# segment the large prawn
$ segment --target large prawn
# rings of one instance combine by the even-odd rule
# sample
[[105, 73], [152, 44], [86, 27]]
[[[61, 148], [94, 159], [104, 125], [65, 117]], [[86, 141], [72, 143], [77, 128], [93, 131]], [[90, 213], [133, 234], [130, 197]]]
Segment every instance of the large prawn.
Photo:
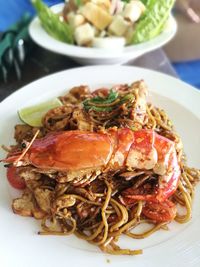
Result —
[[110, 171], [139, 169], [142, 170], [152, 170], [158, 177], [158, 183], [155, 190], [149, 193], [139, 192], [132, 187], [124, 190], [121, 194], [122, 201], [125, 203], [131, 203], [137, 200], [144, 200], [152, 202], [159, 202], [164, 201], [173, 194], [177, 187], [180, 175], [180, 169], [175, 148], [175, 143], [164, 137], [152, 130], [145, 130], [133, 131], [127, 128], [121, 129], [111, 129], [107, 131], [98, 133], [83, 131], [66, 131], [51, 133], [42, 138], [34, 140], [29, 148], [23, 153], [23, 157], [17, 154], [8, 156], [3, 162], [10, 163], [17, 167], [27, 165], [31, 165], [43, 171], [58, 172], [58, 176], [59, 182], [73, 182], [74, 185], [84, 185], [93, 180], [101, 173], [105, 173]]

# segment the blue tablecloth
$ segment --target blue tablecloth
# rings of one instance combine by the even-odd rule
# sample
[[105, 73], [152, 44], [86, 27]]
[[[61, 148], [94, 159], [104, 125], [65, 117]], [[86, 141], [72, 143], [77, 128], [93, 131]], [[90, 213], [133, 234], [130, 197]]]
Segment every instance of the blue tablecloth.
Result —
[[200, 89], [200, 60], [196, 60], [196, 61], [183, 62], [179, 63], [173, 63], [173, 67], [177, 70], [176, 71], [181, 79], [190, 84]]
[[[18, 20], [19, 20], [22, 15], [23, 15], [25, 11], [27, 11], [32, 14], [34, 14], [34, 10], [33, 8], [30, 0], [0, 0], [0, 31], [5, 31], [7, 28]], [[64, 0], [44, 0], [44, 2], [50, 6], [61, 2], [64, 2]]]
[[[4, 30], [8, 29], [8, 27], [20, 19], [20, 18], [26, 10], [32, 14], [34, 14], [34, 10], [30, 2], [30, 0], [0, 0], [0, 31], [4, 31]], [[199, 61], [195, 61], [182, 63], [173, 63], [173, 65], [177, 73], [180, 77], [180, 78], [186, 82], [191, 84], [196, 87], [200, 89], [200, 59]], [[62, 2], [64, 2], [64, 0], [45, 0], [43, 1], [49, 5], [49, 6]]]

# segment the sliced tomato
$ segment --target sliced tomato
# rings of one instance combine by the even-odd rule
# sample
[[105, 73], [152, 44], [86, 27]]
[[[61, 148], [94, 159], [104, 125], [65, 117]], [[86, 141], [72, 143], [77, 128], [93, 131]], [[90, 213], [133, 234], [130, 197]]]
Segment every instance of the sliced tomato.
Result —
[[143, 184], [137, 188], [132, 187], [125, 189], [122, 193], [123, 199], [124, 197], [129, 204], [133, 203], [138, 200], [141, 200], [154, 202], [158, 202], [157, 198], [158, 192], [159, 191], [156, 179], [154, 180], [156, 181], [152, 180], [151, 183], [147, 183]]
[[166, 222], [171, 221], [175, 218], [177, 210], [176, 205], [172, 202], [168, 200], [165, 200], [165, 202], [157, 203], [151, 202], [147, 202], [143, 208], [142, 213], [148, 218], [154, 220], [158, 222]]
[[7, 178], [10, 184], [10, 185], [16, 189], [24, 189], [26, 186], [24, 181], [23, 178], [20, 177], [18, 173], [18, 168], [17, 168], [13, 166], [7, 169]]

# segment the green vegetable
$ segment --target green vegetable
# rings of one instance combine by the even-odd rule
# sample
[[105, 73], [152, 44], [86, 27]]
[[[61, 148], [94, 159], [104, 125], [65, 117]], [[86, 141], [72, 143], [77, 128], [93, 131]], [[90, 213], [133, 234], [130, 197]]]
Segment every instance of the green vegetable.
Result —
[[101, 107], [91, 106], [89, 107], [85, 107], [85, 108], [87, 111], [92, 110], [99, 112], [108, 112], [113, 110], [113, 107]]
[[91, 99], [86, 99], [83, 103], [85, 109], [87, 110], [91, 109], [97, 111], [111, 111], [113, 107], [108, 106], [117, 100], [118, 94], [119, 93], [112, 90], [110, 90], [109, 95], [105, 98], [100, 97], [98, 96]]
[[175, 2], [175, 0], [147, 0], [147, 9], [144, 16], [142, 18], [138, 23], [137, 25], [132, 39], [132, 43], [139, 43], [147, 41], [153, 38], [159, 34], [163, 29], [166, 22], [169, 16], [171, 10]]
[[109, 104], [116, 100], [118, 96], [118, 92], [116, 92], [111, 89], [108, 96], [105, 98], [100, 97], [98, 96], [91, 99], [90, 102], [92, 102], [102, 104]]
[[152, 0], [140, 0], [144, 5], [148, 5], [148, 3]]
[[[144, 5], [148, 5], [149, 2], [151, 2], [151, 0], [140, 0]], [[121, 0], [124, 2], [128, 3], [132, 0]]]
[[125, 96], [121, 98], [120, 103], [121, 104], [122, 104], [128, 101], [131, 102], [134, 100], [135, 100], [135, 96], [132, 94], [129, 94], [125, 95]]
[[78, 7], [82, 5], [82, 0], [75, 0], [76, 6]]
[[32, 3], [36, 10], [39, 18], [43, 27], [49, 35], [50, 35], [56, 39], [67, 43], [73, 43], [73, 32], [70, 26], [66, 22], [62, 21], [61, 20], [59, 15], [54, 13], [52, 13], [54, 12], [40, 0], [32, 0]]
[[93, 110], [99, 112], [108, 112], [113, 110], [123, 104], [127, 102], [129, 103], [133, 101], [135, 98], [133, 94], [127, 94], [123, 96], [120, 96], [117, 91], [110, 90], [109, 94], [107, 97], [103, 98], [98, 96], [91, 99], [86, 99], [83, 103], [83, 105], [86, 111]]

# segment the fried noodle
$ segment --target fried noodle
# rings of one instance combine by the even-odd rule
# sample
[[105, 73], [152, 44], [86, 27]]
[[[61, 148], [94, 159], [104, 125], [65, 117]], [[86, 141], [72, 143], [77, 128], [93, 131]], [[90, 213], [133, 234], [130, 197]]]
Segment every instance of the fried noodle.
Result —
[[[74, 234], [78, 237], [98, 246], [104, 252], [116, 255], [135, 255], [143, 253], [141, 249], [122, 249], [116, 244], [122, 233], [134, 239], [143, 239], [161, 229], [166, 230], [168, 222], [161, 222], [147, 218], [142, 212], [146, 201], [139, 200], [131, 205], [124, 205], [120, 198], [120, 191], [131, 186], [138, 188], [155, 179], [154, 174], [150, 171], [126, 170], [118, 172], [102, 174], [81, 180], [77, 179], [77, 183], [69, 182], [60, 183], [57, 177], [63, 174], [56, 172], [46, 172], [31, 166], [21, 167], [20, 172], [26, 183], [26, 188], [21, 198], [15, 199], [13, 203], [13, 212], [23, 215], [33, 216], [37, 219], [41, 219], [41, 228], [40, 235], [67, 235]], [[181, 175], [177, 190], [169, 199], [177, 206], [177, 213], [174, 220], [180, 223], [186, 223], [191, 219], [192, 209], [192, 204], [194, 197], [194, 188], [200, 176], [199, 170], [187, 167], [181, 140], [175, 131], [172, 123], [165, 111], [147, 103], [145, 115], [141, 111], [141, 105], [136, 103], [140, 96], [140, 89], [144, 86], [143, 82], [137, 82], [132, 85], [121, 85], [113, 88], [110, 96], [102, 89], [96, 95], [92, 94], [87, 86], [75, 87], [67, 95], [59, 97], [65, 106], [49, 111], [43, 119], [43, 127], [39, 129], [41, 134], [36, 138], [43, 136], [50, 131], [71, 130], [83, 130], [96, 131], [112, 127], [127, 127], [133, 130], [144, 129], [151, 129], [175, 142], [177, 154], [181, 169]], [[29, 140], [38, 129], [17, 125], [15, 133], [17, 144], [13, 149], [20, 150], [22, 135], [24, 140]], [[133, 231], [141, 224], [149, 224], [151, 228], [140, 233]], [[126, 179], [121, 177], [129, 177], [129, 171], [134, 173], [134, 179]], [[118, 93], [114, 92], [116, 88]]]

